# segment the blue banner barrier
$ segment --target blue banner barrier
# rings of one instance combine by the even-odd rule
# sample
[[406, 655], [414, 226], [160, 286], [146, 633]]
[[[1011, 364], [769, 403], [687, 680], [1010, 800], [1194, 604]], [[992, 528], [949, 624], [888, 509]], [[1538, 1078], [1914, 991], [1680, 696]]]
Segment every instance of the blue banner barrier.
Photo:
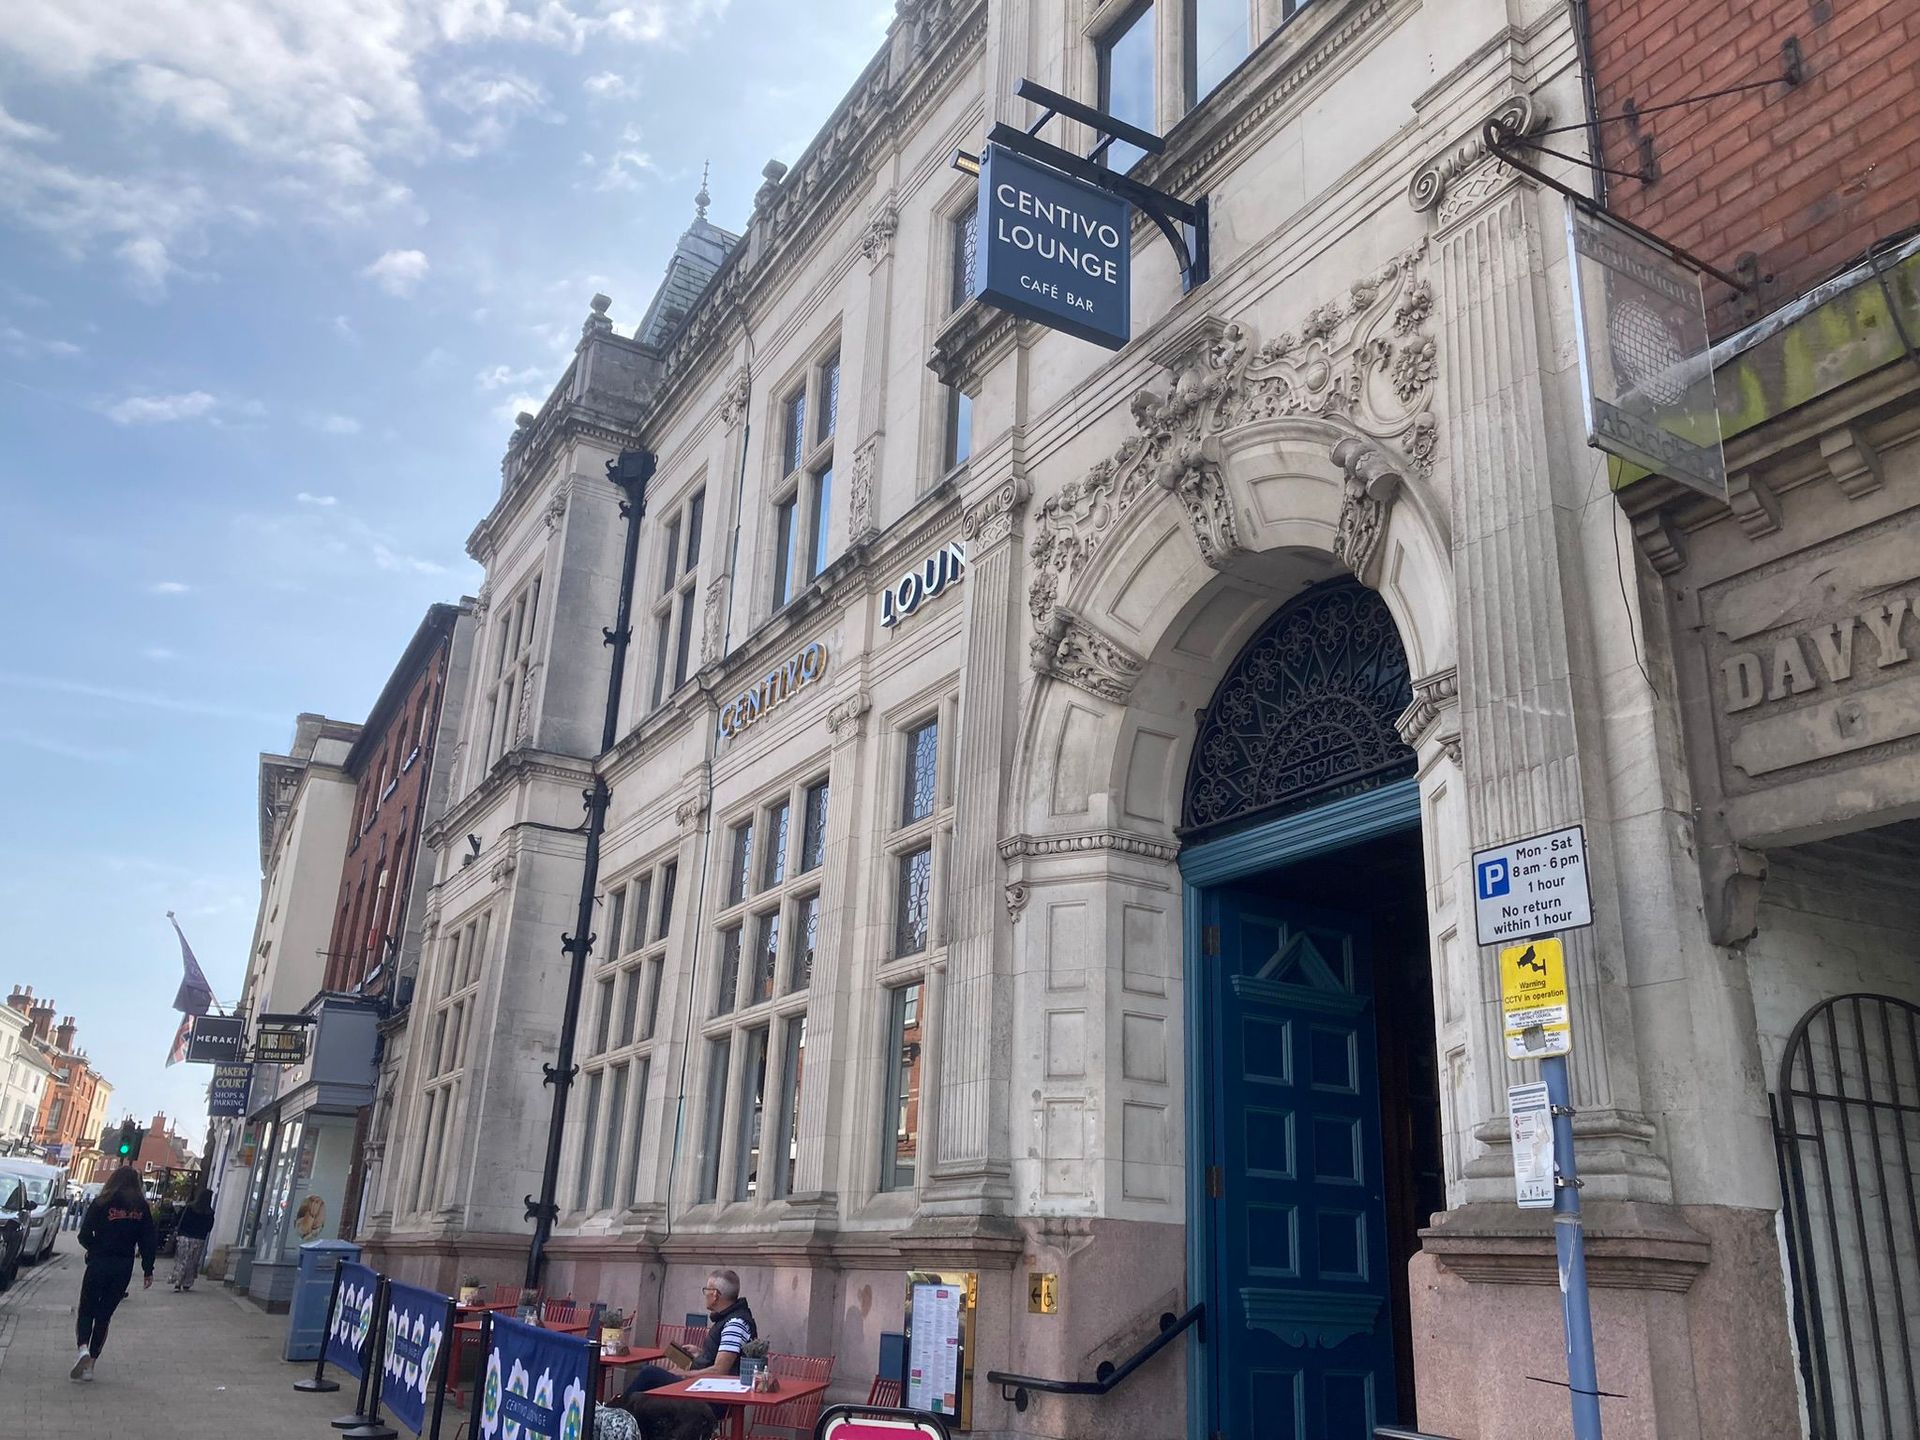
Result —
[[323, 1353], [325, 1361], [358, 1378], [365, 1373], [365, 1351], [373, 1329], [375, 1306], [380, 1277], [370, 1267], [356, 1263], [343, 1263], [340, 1267], [338, 1299], [326, 1335]]
[[433, 1403], [445, 1382], [441, 1360], [451, 1343], [451, 1298], [432, 1291], [390, 1280], [387, 1288], [380, 1397], [394, 1419], [416, 1434], [425, 1434]]
[[474, 1434], [482, 1440], [581, 1440], [591, 1432], [597, 1347], [586, 1340], [556, 1333], [497, 1314], [492, 1325], [474, 1420]]

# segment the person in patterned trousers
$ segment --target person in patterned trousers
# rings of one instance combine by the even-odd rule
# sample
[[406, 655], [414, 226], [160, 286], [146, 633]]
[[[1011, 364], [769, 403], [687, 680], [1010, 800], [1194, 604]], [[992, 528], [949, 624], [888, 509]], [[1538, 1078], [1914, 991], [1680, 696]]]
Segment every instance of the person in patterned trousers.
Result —
[[206, 1243], [214, 1222], [214, 1212], [209, 1191], [201, 1188], [190, 1206], [181, 1214], [176, 1232], [172, 1287], [175, 1292], [190, 1292], [204, 1258]]

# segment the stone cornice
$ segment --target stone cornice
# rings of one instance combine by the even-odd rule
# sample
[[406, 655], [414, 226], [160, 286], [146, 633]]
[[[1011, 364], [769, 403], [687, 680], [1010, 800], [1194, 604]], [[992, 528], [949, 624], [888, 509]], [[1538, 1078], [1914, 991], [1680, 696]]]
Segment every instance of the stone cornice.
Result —
[[[1595, 1287], [1686, 1293], [1711, 1262], [1710, 1239], [1691, 1228], [1673, 1208], [1632, 1201], [1589, 1200], [1584, 1205], [1588, 1278]], [[1446, 1270], [1473, 1283], [1547, 1286], [1560, 1284], [1550, 1212], [1520, 1211], [1508, 1204], [1478, 1202], [1448, 1211], [1441, 1223], [1421, 1231], [1421, 1249]]]
[[642, 444], [637, 421], [626, 421], [594, 411], [577, 401], [565, 400], [544, 409], [524, 452], [509, 452], [515, 463], [510, 473], [510, 482], [495, 505], [471, 532], [465, 545], [470, 556], [483, 565], [488, 563], [518, 512], [534, 498], [553, 463], [566, 446], [579, 441], [597, 441], [617, 451]]
[[592, 762], [521, 747], [500, 759], [475, 788], [456, 802], [424, 832], [427, 843], [436, 850], [442, 849], [449, 836], [464, 834], [475, 817], [486, 810], [506, 791], [526, 781], [548, 779], [585, 786], [594, 772]]
[[1104, 830], [1045, 836], [1019, 834], [1000, 841], [998, 847], [1002, 860], [1010, 862], [1025, 858], [1043, 858], [1102, 851], [1107, 851], [1163, 862], [1173, 860], [1180, 851], [1179, 842], [1125, 831]]
[[985, 373], [1010, 351], [1024, 334], [1032, 335], [1034, 327], [1005, 311], [972, 299], [962, 306], [937, 333], [926, 364], [943, 384], [976, 396]]

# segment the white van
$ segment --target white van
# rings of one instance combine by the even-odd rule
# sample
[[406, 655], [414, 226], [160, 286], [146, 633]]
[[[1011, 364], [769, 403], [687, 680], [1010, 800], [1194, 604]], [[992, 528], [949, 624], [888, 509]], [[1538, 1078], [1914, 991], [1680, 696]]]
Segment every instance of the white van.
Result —
[[21, 1258], [29, 1262], [38, 1261], [52, 1255], [67, 1211], [67, 1172], [62, 1168], [22, 1158], [0, 1157], [0, 1180], [11, 1176], [24, 1186], [29, 1207], [23, 1218], [25, 1229]]

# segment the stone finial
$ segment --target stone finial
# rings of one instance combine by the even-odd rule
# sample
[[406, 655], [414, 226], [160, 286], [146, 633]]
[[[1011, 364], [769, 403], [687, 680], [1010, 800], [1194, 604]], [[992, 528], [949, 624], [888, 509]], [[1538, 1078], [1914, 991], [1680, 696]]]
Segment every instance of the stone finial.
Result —
[[768, 162], [763, 168], [763, 184], [756, 193], [755, 202], [756, 211], [764, 208], [777, 196], [780, 184], [787, 173], [788, 167], [776, 159]]
[[612, 323], [606, 314], [612, 303], [611, 298], [604, 294], [596, 293], [590, 301], [590, 315], [584, 323], [582, 331], [583, 339], [597, 332], [612, 332]]

